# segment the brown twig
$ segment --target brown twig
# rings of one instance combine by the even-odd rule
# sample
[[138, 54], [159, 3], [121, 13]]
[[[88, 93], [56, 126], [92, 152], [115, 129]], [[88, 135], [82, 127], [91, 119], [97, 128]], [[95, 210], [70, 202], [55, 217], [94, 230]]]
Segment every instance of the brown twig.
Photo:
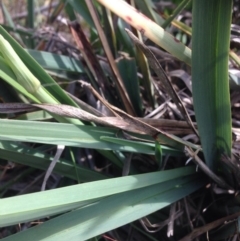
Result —
[[238, 212], [233, 214], [222, 218], [214, 221], [210, 223], [205, 225], [205, 226], [194, 229], [192, 232], [183, 238], [178, 241], [187, 241], [192, 240], [197, 237], [217, 227], [222, 224], [224, 224], [225, 221], [227, 221], [235, 219], [240, 216], [240, 212]]

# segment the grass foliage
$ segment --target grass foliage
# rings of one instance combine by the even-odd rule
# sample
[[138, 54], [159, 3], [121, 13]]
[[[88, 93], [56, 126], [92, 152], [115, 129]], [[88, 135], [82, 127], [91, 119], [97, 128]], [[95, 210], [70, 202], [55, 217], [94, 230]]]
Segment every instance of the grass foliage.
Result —
[[[161, 1], [144, 0], [140, 1], [108, 0], [83, 1], [73, 0], [46, 1], [28, 0], [18, 10], [16, 1], [1, 1], [2, 15], [0, 29], [0, 166], [0, 193], [1, 197], [0, 220], [0, 238], [7, 241], [22, 240], [170, 240], [237, 240], [239, 236], [239, 190], [240, 186], [239, 169], [239, 88], [238, 84], [239, 54], [239, 10], [235, 2], [223, 0], [179, 1], [170, 1], [168, 6]], [[135, 34], [137, 41], [130, 35]]]

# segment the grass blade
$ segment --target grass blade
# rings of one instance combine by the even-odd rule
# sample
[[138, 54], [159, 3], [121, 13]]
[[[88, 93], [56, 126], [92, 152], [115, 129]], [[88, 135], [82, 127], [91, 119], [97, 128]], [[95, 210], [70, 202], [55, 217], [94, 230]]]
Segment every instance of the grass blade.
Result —
[[0, 26], [0, 33], [10, 44], [14, 50], [24, 63], [27, 67], [33, 74], [41, 83], [42, 85], [47, 84], [53, 84], [48, 87], [48, 90], [52, 96], [54, 96], [60, 103], [64, 103], [77, 106], [63, 91], [60, 86], [59, 87], [56, 83], [45, 71], [37, 62], [34, 58], [29, 55], [16, 41], [12, 38], [2, 26]]
[[134, 8], [127, 4], [125, 1], [121, 0], [110, 1], [108, 0], [96, 0], [107, 8], [108, 8], [118, 16], [122, 18], [132, 26], [141, 32], [147, 37], [158, 45], [166, 50], [182, 61], [191, 66], [191, 50], [176, 39], [157, 24], [144, 15], [140, 13]]
[[[1, 127], [0, 132], [0, 140], [8, 140], [15, 141], [32, 142], [56, 145], [62, 145], [76, 147], [91, 148], [105, 150], [114, 150], [140, 153], [151, 154], [155, 154], [155, 144], [153, 143], [138, 142], [121, 139], [119, 144], [117, 143], [102, 140], [103, 137], [116, 137], [119, 130], [114, 128], [99, 127], [87, 126], [75, 125], [71, 124], [53, 123], [42, 122], [28, 121], [22, 121], [4, 120], [0, 119], [0, 123]], [[169, 151], [173, 153], [175, 149], [170, 149], [166, 147], [162, 146], [164, 155]], [[180, 152], [177, 150], [175, 151], [178, 153]]]
[[[6, 226], [20, 222], [23, 222], [50, 215], [56, 214], [56, 210], [59, 213], [78, 207], [84, 202], [93, 200], [112, 195], [126, 192], [151, 186], [156, 184], [165, 183], [172, 180], [188, 176], [194, 173], [195, 171], [193, 167], [184, 167], [182, 168], [158, 172], [117, 178], [109, 180], [104, 180], [71, 186], [48, 191], [31, 194], [22, 195], [14, 197], [2, 199], [1, 202], [1, 209], [0, 213], [1, 217], [0, 222], [0, 226]], [[160, 192], [164, 192], [160, 188]], [[164, 189], [168, 190], [168, 188], [165, 187]]]
[[228, 73], [229, 40], [231, 19], [232, 1], [216, 0], [211, 1], [205, 0], [193, 2], [193, 35], [192, 39], [193, 43], [192, 68], [192, 80], [194, 107], [200, 136], [206, 163], [211, 169], [216, 170], [218, 161], [221, 153], [222, 152], [230, 156], [232, 144], [231, 127], [231, 112]]
[[39, 240], [69, 240], [85, 240], [113, 229], [140, 218], [169, 205], [170, 204], [180, 199], [201, 187], [205, 183], [198, 179], [195, 174], [195, 177], [191, 176], [184, 178], [179, 178], [172, 181], [162, 183], [110, 196], [92, 204], [79, 209], [51, 220], [41, 225], [32, 228], [24, 232], [19, 233], [3, 240], [9, 240], [13, 241], [18, 240], [30, 240], [34, 237]]
[[[0, 141], [0, 152], [1, 158], [10, 161], [43, 170], [46, 170], [49, 166], [52, 160], [52, 157], [45, 153], [38, 150], [25, 145], [13, 142], [5, 141]], [[67, 177], [77, 181], [76, 171], [80, 178], [81, 182], [86, 182], [99, 180], [109, 178], [102, 174], [88, 169], [83, 167], [74, 167], [73, 164], [66, 160], [61, 158], [55, 167], [53, 172]]]
[[47, 52], [28, 49], [26, 50], [44, 69], [55, 70], [59, 70], [76, 73], [84, 73], [84, 70], [82, 65], [81, 62], [73, 58], [71, 58], [67, 56], [59, 55]]

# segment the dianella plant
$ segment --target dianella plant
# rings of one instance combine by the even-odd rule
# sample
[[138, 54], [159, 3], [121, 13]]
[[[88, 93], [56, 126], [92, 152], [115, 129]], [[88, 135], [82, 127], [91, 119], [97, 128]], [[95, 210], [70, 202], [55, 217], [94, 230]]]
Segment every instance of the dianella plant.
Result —
[[11, 11], [13, 1], [1, 1], [3, 20], [0, 27], [0, 128], [0, 187], [1, 201], [0, 216], [1, 238], [6, 241], [25, 240], [181, 240], [239, 240], [239, 191], [240, 187], [239, 164], [239, 119], [238, 109], [240, 105], [239, 90], [239, 12], [238, 1], [224, 0], [186, 0], [169, 2], [148, 0], [78, 0], [36, 1], [28, 0], [26, 4], [26, 14], [14, 15]]

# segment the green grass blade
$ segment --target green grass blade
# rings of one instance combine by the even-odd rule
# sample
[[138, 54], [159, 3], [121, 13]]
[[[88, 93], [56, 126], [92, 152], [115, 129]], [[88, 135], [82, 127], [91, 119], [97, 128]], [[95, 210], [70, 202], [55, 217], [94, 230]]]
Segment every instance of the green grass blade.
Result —
[[[134, 188], [138, 181], [134, 177], [134, 184], [131, 184], [131, 188], [136, 190], [128, 191], [110, 196], [111, 197], [104, 198], [92, 204], [53, 219], [38, 226], [4, 239], [13, 241], [18, 240], [29, 240], [33, 237], [38, 240], [80, 240], [85, 240], [133, 221], [145, 216], [167, 206], [172, 203], [199, 189], [204, 183], [195, 175], [184, 178], [178, 178], [171, 181], [160, 183], [138, 189]], [[126, 180], [124, 176], [121, 180]], [[118, 189], [122, 185], [117, 185]]]
[[232, 144], [231, 127], [231, 112], [228, 73], [229, 42], [232, 6], [232, 1], [218, 0], [202, 0], [193, 2], [193, 12], [192, 61], [192, 80], [194, 107], [200, 136], [204, 154], [207, 165], [212, 169], [216, 170], [220, 152], [224, 152], [230, 156]]
[[70, 21], [75, 21], [77, 19], [76, 15], [74, 11], [74, 8], [68, 3], [66, 3], [65, 8], [64, 7], [65, 12], [69, 18]]
[[[118, 138], [111, 137], [107, 136], [101, 136], [100, 139], [111, 143], [115, 143], [121, 145], [131, 147], [133, 152], [138, 151], [142, 152], [146, 154], [153, 154], [153, 145], [155, 151], [155, 144], [151, 143], [135, 141]], [[164, 154], [167, 153], [170, 155], [174, 156], [177, 155], [181, 155], [182, 152], [178, 151], [178, 150], [163, 146], [160, 147], [164, 149]]]
[[132, 26], [143, 33], [145, 36], [164, 49], [172, 54], [180, 60], [184, 62], [189, 65], [191, 65], [191, 50], [167, 32], [156, 23], [144, 15], [139, 13], [136, 9], [129, 5], [123, 0], [116, 0], [112, 1], [106, 0], [96, 0], [101, 4], [123, 19]]
[[[9, 140], [14, 141], [33, 142], [46, 144], [59, 145], [63, 145], [67, 146], [89, 148], [105, 150], [109, 150], [124, 151], [129, 152], [151, 154], [155, 155], [155, 144], [153, 143], [138, 142], [121, 139], [119, 139], [119, 144], [117, 143], [102, 140], [102, 137], [116, 137], [119, 130], [114, 128], [100, 127], [77, 125], [61, 123], [52, 123], [42, 122], [28, 121], [6, 120], [0, 119], [0, 140]], [[162, 145], [163, 154], [167, 154], [168, 152], [173, 153], [174, 149], [167, 148]], [[180, 152], [176, 150], [177, 154]]]
[[[109, 180], [104, 180], [71, 186], [48, 191], [29, 194], [8, 198], [1, 199], [1, 209], [0, 213], [1, 217], [0, 222], [0, 226], [5, 226], [31, 220], [49, 215], [55, 214], [57, 209], [58, 213], [64, 212], [80, 206], [84, 202], [93, 200], [112, 195], [147, 187], [157, 184], [164, 183], [168, 181], [188, 176], [194, 173], [195, 171], [194, 167], [184, 167], [182, 168], [158, 172], [117, 178]], [[164, 190], [158, 189], [162, 192]]]
[[[36, 7], [35, 0], [27, 0], [27, 12], [26, 27], [30, 29], [34, 29], [35, 27], [35, 17], [36, 15], [34, 11], [35, 7]], [[34, 39], [30, 38], [29, 39], [25, 39], [25, 41], [26, 45], [30, 48], [34, 48]]]
[[[19, 34], [24, 38], [22, 39], [26, 38], [30, 38], [33, 37], [33, 30], [28, 30], [28, 31], [24, 29], [13, 27], [15, 26], [10, 26], [3, 24], [0, 25], [7, 31], [10, 32], [15, 32], [15, 34]], [[17, 40], [19, 39], [17, 38], [16, 38]], [[20, 41], [19, 41], [20, 43], [22, 42]]]
[[172, 14], [161, 26], [162, 28], [166, 29], [176, 16], [192, 1], [190, 0], [183, 0], [177, 7]]
[[2, 2], [1, 1], [1, 6], [5, 19], [6, 17], [7, 22], [10, 26], [12, 28], [14, 37], [21, 43], [23, 43], [23, 42], [20, 35], [16, 32], [15, 31], [15, 27], [16, 29], [15, 23], [13, 21], [11, 16], [4, 3]]
[[84, 73], [84, 70], [82, 65], [81, 62], [75, 59], [71, 58], [67, 56], [59, 55], [42, 51], [28, 49], [26, 50], [44, 69], [55, 70], [59, 70], [76, 73]]
[[129, 27], [129, 26], [125, 21], [120, 18], [119, 18], [117, 22], [117, 29], [116, 33], [117, 35], [117, 40], [122, 43], [120, 44], [123, 46], [123, 50], [127, 52], [131, 57], [135, 56], [134, 45], [131, 40], [127, 33], [126, 34], [125, 28]]
[[95, 33], [95, 30], [96, 32], [95, 27], [94, 23], [90, 14], [87, 6], [85, 2], [86, 1], [71, 0], [67, 0], [69, 1], [63, 0], [69, 3], [67, 4], [70, 4], [75, 11], [80, 14], [81, 18], [82, 16], [83, 18], [88, 24]]
[[[49, 166], [52, 160], [51, 156], [38, 150], [22, 144], [13, 142], [5, 141], [0, 141], [0, 154], [1, 158], [7, 160], [39, 169], [46, 170]], [[86, 182], [100, 180], [108, 177], [98, 172], [95, 172], [86, 168], [78, 166], [75, 168], [73, 164], [66, 160], [62, 158], [60, 158], [55, 167], [53, 172], [75, 180], [77, 180], [77, 175], [79, 175], [81, 182]]]
[[156, 23], [161, 26], [163, 24], [164, 20], [161, 16], [154, 11], [155, 7], [153, 1], [151, 0], [135, 0], [136, 4], [141, 11], [142, 12]]
[[12, 70], [2, 57], [0, 55], [0, 77], [3, 79], [16, 90], [20, 93], [24, 95], [33, 101], [37, 103], [40, 102], [34, 96], [27, 91], [26, 90], [23, 86], [18, 83], [16, 79], [16, 75], [14, 74]]
[[33, 29], [34, 29], [34, 23], [35, 15], [34, 10], [35, 0], [28, 0], [27, 3], [27, 9], [28, 13], [27, 18], [27, 27]]
[[34, 58], [29, 55], [16, 41], [12, 38], [2, 26], [0, 26], [0, 33], [10, 44], [14, 50], [24, 63], [27, 67], [40, 82], [44, 85], [44, 84], [48, 84], [49, 85], [48, 90], [52, 96], [54, 96], [60, 103], [64, 103], [77, 106], [64, 92], [56, 83], [46, 72], [37, 62]]
[[139, 117], [143, 116], [142, 115], [142, 100], [140, 96], [140, 91], [139, 82], [137, 74], [137, 67], [135, 59], [127, 57], [121, 57], [115, 61], [125, 86], [134, 109]]

